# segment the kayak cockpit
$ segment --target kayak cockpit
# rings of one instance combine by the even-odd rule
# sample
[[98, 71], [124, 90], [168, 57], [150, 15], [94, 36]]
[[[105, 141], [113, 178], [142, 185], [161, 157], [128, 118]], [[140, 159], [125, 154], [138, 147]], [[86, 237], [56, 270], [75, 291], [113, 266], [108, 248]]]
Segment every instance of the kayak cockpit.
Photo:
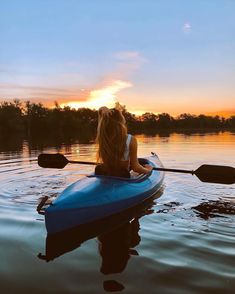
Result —
[[112, 176], [100, 175], [91, 174], [86, 177], [91, 178], [92, 178], [96, 177], [94, 178], [106, 179], [117, 181], [133, 183], [136, 182], [140, 182], [146, 180], [149, 176], [151, 174], [139, 174], [138, 176], [129, 178], [117, 177]]
[[[146, 174], [138, 174], [131, 171], [131, 176], [132, 177], [128, 178], [113, 176], [101, 175], [97, 175], [94, 173], [91, 174], [86, 177], [92, 178], [93, 177], [94, 177], [102, 179], [106, 179], [119, 181], [126, 182], [130, 183], [141, 182], [147, 179], [151, 174], [152, 173]], [[146, 158], [139, 158], [138, 160], [141, 165], [146, 165], [144, 164], [152, 165], [154, 168], [156, 165], [154, 163]]]

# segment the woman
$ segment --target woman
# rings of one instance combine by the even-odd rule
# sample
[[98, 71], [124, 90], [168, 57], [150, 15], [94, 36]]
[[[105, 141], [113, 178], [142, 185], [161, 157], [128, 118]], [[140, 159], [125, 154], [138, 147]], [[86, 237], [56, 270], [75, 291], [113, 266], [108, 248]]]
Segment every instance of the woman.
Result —
[[96, 140], [98, 145], [97, 157], [97, 161], [102, 164], [96, 166], [95, 173], [99, 175], [106, 175], [124, 177], [130, 177], [130, 168], [135, 172], [140, 174], [145, 173], [145, 174], [151, 172], [152, 168], [150, 165], [142, 166], [139, 162], [137, 156], [137, 141], [135, 137], [127, 133], [127, 129], [125, 119], [122, 113], [121, 106], [117, 103], [115, 108], [110, 109], [106, 107], [101, 107], [99, 110], [99, 118], [97, 132], [97, 136]]

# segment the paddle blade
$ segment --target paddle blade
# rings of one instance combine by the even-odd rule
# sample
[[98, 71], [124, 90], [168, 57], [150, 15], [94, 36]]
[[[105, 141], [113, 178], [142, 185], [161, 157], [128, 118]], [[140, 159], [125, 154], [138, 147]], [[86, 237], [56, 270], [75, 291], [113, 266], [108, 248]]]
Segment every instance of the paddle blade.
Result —
[[38, 157], [38, 164], [40, 167], [47, 168], [54, 168], [61, 169], [65, 167], [69, 161], [66, 158], [66, 157], [61, 154], [57, 153], [58, 154], [40, 154]]
[[202, 182], [206, 182], [224, 184], [234, 184], [235, 182], [235, 169], [232, 167], [227, 166], [211, 165], [205, 165], [207, 164], [200, 166], [194, 173]]

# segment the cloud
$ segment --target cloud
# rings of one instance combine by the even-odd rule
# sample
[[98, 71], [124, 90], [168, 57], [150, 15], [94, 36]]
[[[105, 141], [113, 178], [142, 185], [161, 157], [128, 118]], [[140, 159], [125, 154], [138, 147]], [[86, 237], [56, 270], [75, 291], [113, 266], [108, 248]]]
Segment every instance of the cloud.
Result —
[[112, 107], [116, 101], [116, 97], [119, 92], [124, 89], [129, 88], [133, 86], [131, 82], [123, 80], [113, 80], [107, 79], [103, 86], [97, 86], [90, 89], [79, 88], [73, 89], [54, 88], [33, 86], [25, 86], [16, 84], [4, 83], [0, 83], [0, 91], [1, 95], [0, 100], [11, 100], [17, 98], [23, 100], [31, 100], [35, 102], [39, 102], [42, 101], [48, 105], [52, 105], [54, 100], [58, 101], [63, 106], [68, 105], [76, 108], [80, 107], [84, 107], [97, 108], [103, 105]]
[[91, 90], [86, 100], [82, 102], [78, 101], [74, 101], [66, 102], [61, 104], [62, 107], [67, 106], [74, 108], [87, 107], [92, 109], [96, 109], [102, 106], [113, 107], [116, 101], [116, 94], [122, 90], [128, 88], [132, 87], [132, 85], [130, 82], [121, 80], [115, 80], [109, 83], [109, 84], [97, 89]]
[[117, 61], [122, 62], [136, 63], [140, 65], [148, 61], [147, 60], [141, 53], [142, 52], [136, 51], [119, 51], [121, 52], [116, 52], [113, 56]]
[[116, 62], [114, 69], [111, 75], [109, 76], [113, 79], [130, 79], [130, 78], [135, 72], [139, 70], [140, 67], [144, 65], [148, 61], [140, 52], [136, 51], [121, 51], [114, 54], [113, 55], [114, 59]]
[[137, 51], [120, 51], [122, 52], [118, 52], [114, 54], [114, 57], [119, 60], [128, 60], [139, 59], [141, 56], [139, 52]]
[[50, 100], [50, 104], [55, 100], [73, 100], [75, 99], [81, 101], [86, 101], [86, 94], [84, 89], [72, 89], [54, 88], [35, 86], [25, 86], [16, 84], [4, 83], [0, 83], [0, 100], [11, 100], [17, 98], [23, 100], [31, 100], [37, 102], [43, 101], [48, 103]]
[[[123, 90], [132, 87], [131, 76], [148, 60], [139, 51], [135, 50], [129, 51], [120, 51], [112, 54], [110, 63], [104, 72], [94, 73], [91, 67], [87, 72], [87, 67], [80, 65], [76, 62], [69, 62], [64, 64], [67, 70], [62, 71], [60, 67], [57, 73], [45, 72], [40, 71], [31, 75], [22, 72], [8, 78], [3, 77], [0, 81], [0, 100], [11, 99], [17, 98], [23, 100], [31, 100], [35, 102], [43, 102], [48, 106], [52, 105], [55, 100], [62, 105], [71, 105], [71, 107], [86, 107], [97, 108], [103, 105], [113, 106], [117, 99], [118, 93]], [[0, 70], [6, 69], [0, 65]], [[76, 71], [72, 68], [80, 67]], [[67, 67], [71, 67], [70, 71]]]
[[190, 33], [192, 29], [192, 27], [190, 23], [189, 22], [185, 22], [187, 23], [184, 23], [183, 28], [184, 33]]

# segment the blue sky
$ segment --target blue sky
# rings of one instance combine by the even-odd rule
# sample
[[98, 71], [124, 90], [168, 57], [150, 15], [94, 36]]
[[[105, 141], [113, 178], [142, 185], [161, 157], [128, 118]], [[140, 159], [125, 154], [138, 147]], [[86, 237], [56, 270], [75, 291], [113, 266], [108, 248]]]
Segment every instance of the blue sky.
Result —
[[[49, 104], [56, 100], [64, 104], [72, 102], [79, 106], [98, 107], [102, 102], [111, 105], [115, 99], [128, 106], [128, 110], [137, 112], [148, 111], [176, 114], [184, 112], [199, 113], [235, 109], [235, 0], [142, 0], [92, 0], [40, 0], [36, 1], [0, 0], [0, 100], [19, 98], [23, 100], [29, 99]], [[93, 99], [95, 103], [89, 103]]]

